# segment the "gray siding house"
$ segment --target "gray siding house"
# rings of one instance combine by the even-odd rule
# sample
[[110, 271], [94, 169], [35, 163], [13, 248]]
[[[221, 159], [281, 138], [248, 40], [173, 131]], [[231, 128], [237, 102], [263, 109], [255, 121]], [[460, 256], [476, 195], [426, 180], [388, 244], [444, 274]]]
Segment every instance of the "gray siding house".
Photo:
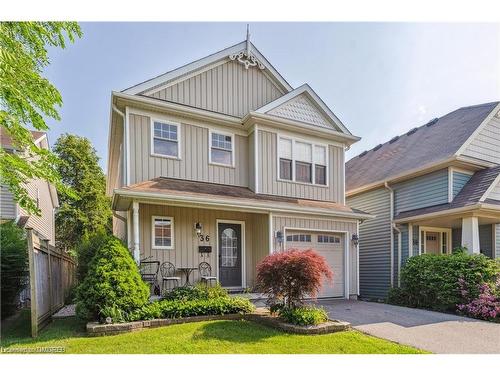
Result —
[[409, 257], [425, 253], [448, 254], [457, 246], [466, 246], [471, 253], [482, 253], [493, 258], [500, 256], [500, 104], [496, 102], [461, 108], [377, 146], [349, 160], [346, 165], [346, 197], [348, 206], [374, 214], [377, 218], [368, 220], [360, 225], [359, 236], [360, 295], [365, 298], [384, 299], [390, 287], [399, 285], [401, 268]]
[[[51, 245], [55, 245], [55, 211], [59, 206], [58, 196], [55, 187], [43, 180], [35, 179], [30, 181], [26, 182], [25, 186], [31, 198], [35, 199], [37, 205], [41, 212], [40, 216], [30, 214], [16, 203], [12, 194], [6, 186], [0, 184], [0, 222], [14, 220], [19, 226], [32, 228], [37, 236], [44, 239], [48, 239]], [[23, 152], [15, 148], [9, 136], [0, 127], [0, 139], [1, 147], [8, 152]], [[46, 133], [37, 131], [31, 131], [33, 138], [36, 145], [42, 148], [49, 149], [49, 145]]]
[[[346, 148], [360, 139], [351, 133], [307, 84], [293, 89], [246, 37], [245, 41], [152, 79], [111, 95], [107, 186], [114, 212], [114, 233], [124, 239], [137, 262], [146, 259], [162, 263], [169, 262], [177, 268], [188, 267], [196, 269], [201, 262], [210, 263], [212, 273], [223, 286], [230, 289], [253, 288], [257, 264], [268, 254], [292, 248], [315, 248], [327, 259], [335, 273], [334, 285], [324, 285], [321, 296], [349, 298], [358, 294], [358, 263], [357, 236], [359, 222], [371, 216], [345, 205], [344, 158]], [[191, 281], [198, 281], [199, 275], [195, 269]]]

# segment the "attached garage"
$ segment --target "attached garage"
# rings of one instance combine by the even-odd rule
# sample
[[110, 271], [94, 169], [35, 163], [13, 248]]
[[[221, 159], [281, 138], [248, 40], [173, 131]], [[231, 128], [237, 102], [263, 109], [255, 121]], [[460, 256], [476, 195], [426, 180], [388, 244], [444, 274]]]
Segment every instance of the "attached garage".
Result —
[[319, 254], [325, 258], [334, 274], [333, 283], [329, 282], [324, 283], [318, 298], [324, 298], [345, 297], [348, 293], [346, 290], [346, 281], [348, 277], [348, 268], [346, 265], [346, 237], [345, 233], [339, 232], [312, 231], [304, 230], [293, 230], [287, 229], [285, 232], [284, 244], [286, 249], [298, 249], [303, 250], [312, 249], [316, 250]]

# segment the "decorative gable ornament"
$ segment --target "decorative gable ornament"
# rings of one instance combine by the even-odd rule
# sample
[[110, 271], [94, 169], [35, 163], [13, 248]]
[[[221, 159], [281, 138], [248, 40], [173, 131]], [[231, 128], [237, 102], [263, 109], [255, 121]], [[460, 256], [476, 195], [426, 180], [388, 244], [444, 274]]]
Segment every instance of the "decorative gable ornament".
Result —
[[247, 70], [251, 67], [257, 67], [262, 70], [266, 67], [260, 62], [257, 59], [251, 52], [250, 36], [248, 24], [247, 26], [246, 49], [238, 53], [229, 55], [230, 60], [235, 60], [244, 65]]

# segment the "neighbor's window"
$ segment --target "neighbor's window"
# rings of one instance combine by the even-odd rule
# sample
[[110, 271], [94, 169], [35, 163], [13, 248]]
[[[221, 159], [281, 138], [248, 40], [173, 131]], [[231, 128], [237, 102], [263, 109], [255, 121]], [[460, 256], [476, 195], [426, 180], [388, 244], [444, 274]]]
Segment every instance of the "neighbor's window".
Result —
[[152, 227], [153, 225], [152, 238], [153, 248], [158, 249], [173, 249], [173, 218], [169, 217], [164, 217], [152, 216]]
[[282, 139], [282, 137], [279, 141], [279, 155], [280, 175], [280, 179], [287, 180], [292, 180], [292, 140], [288, 139]]
[[319, 145], [287, 138], [279, 137], [279, 179], [284, 180], [321, 185], [327, 185], [327, 150], [326, 146]]
[[153, 154], [171, 157], [179, 157], [179, 127], [177, 124], [165, 123], [157, 121], [153, 121]]
[[211, 133], [210, 154], [210, 162], [213, 163], [231, 166], [233, 165], [233, 136], [214, 132]]

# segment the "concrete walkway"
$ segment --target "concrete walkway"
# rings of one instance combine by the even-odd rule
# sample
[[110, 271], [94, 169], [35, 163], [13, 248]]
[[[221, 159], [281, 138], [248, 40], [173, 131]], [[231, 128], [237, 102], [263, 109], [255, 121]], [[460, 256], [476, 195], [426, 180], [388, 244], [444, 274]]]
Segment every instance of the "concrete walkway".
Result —
[[435, 353], [446, 353], [450, 354], [467, 353], [493, 353], [500, 354], [500, 324], [478, 320], [442, 313], [369, 302], [340, 300], [319, 300], [318, 304], [324, 307], [332, 319], [344, 320], [352, 323], [353, 328], [368, 334]]

